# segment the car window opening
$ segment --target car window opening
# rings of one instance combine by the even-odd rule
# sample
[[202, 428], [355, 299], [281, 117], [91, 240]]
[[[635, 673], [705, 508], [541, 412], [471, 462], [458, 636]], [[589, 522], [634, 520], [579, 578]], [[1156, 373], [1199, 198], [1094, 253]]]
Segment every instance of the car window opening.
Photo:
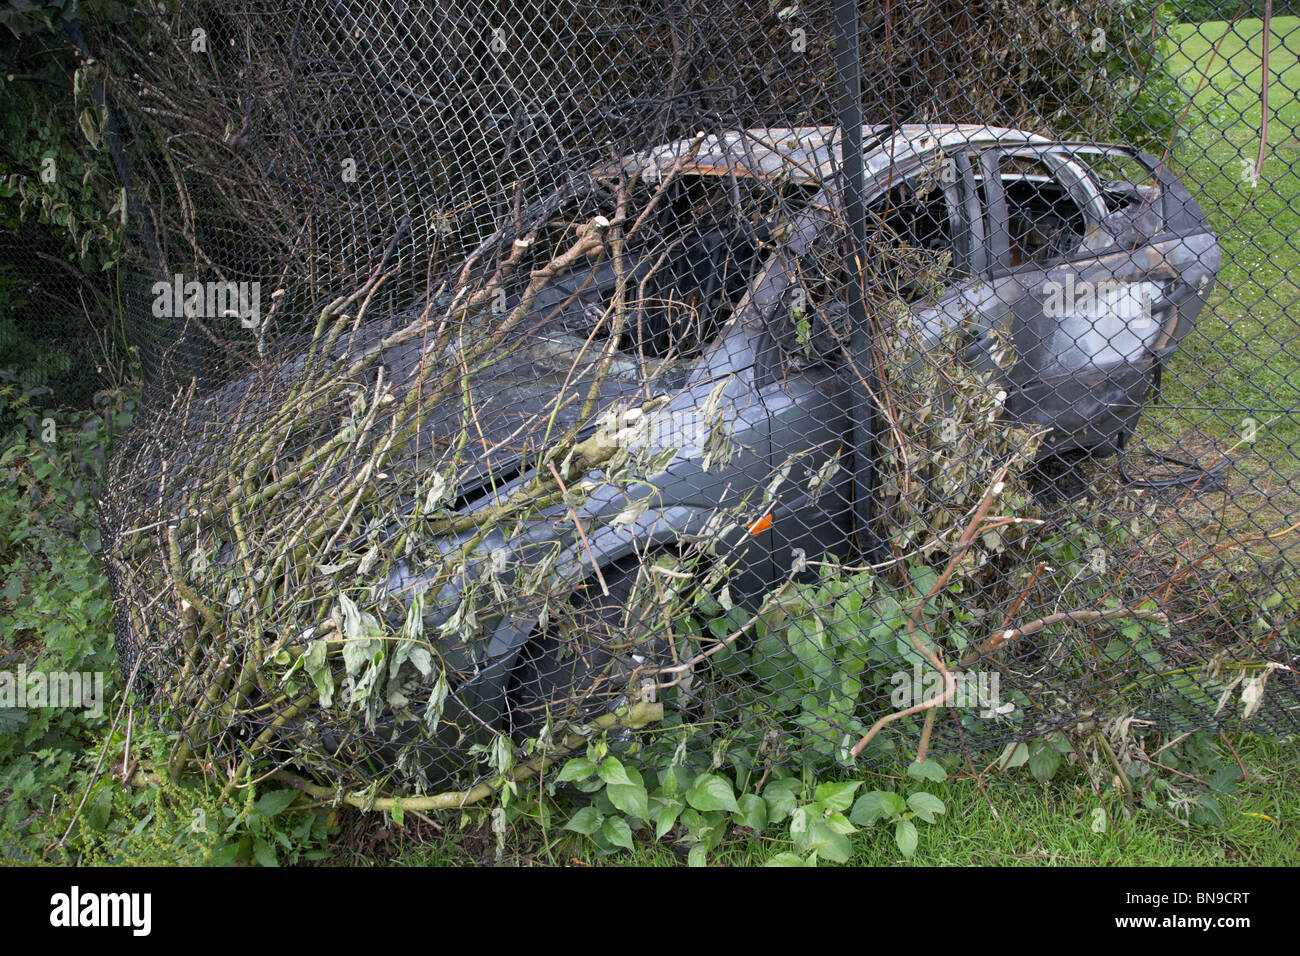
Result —
[[[713, 341], [745, 294], [752, 279], [776, 247], [781, 223], [803, 209], [818, 187], [809, 184], [777, 183], [747, 176], [725, 175], [679, 175], [669, 186], [650, 217], [624, 246], [622, 266], [627, 279], [624, 321], [617, 348], [627, 359], [614, 367], [661, 369], [696, 357]], [[530, 327], [557, 352], [573, 356], [590, 339], [585, 351], [598, 357], [616, 326], [612, 300], [619, 282], [608, 239], [602, 252], [551, 281], [532, 306], [539, 319]], [[525, 267], [518, 269], [505, 297], [506, 309], [520, 302], [529, 274], [570, 243], [575, 232], [600, 216], [613, 219], [614, 207], [596, 209], [586, 202], [580, 208], [565, 210]], [[633, 191], [626, 222], [635, 222], [659, 184], [637, 183]]]
[[874, 228], [879, 263], [877, 280], [885, 283], [888, 292], [909, 303], [934, 296], [942, 290], [951, 278], [954, 247], [954, 235], [948, 206], [943, 189], [928, 176], [922, 175], [898, 184], [867, 206], [869, 228]]
[[1010, 245], [1010, 264], [1013, 268], [1028, 262], [1045, 262], [1068, 254], [1077, 248], [1086, 232], [1087, 220], [1083, 212], [1043, 160], [1035, 156], [1004, 155], [999, 159], [1001, 176], [1007, 204]]
[[1122, 242], [1134, 231], [1153, 237], [1162, 227], [1162, 192], [1154, 173], [1135, 157], [1108, 152], [1093, 152], [1083, 148], [1072, 149], [1071, 157], [1087, 170], [1099, 190], [1106, 209], [1105, 229]]
[[[953, 281], [953, 229], [944, 192], [931, 176], [923, 174], [900, 183], [867, 204], [867, 217], [873, 254], [868, 276], [868, 293], [872, 300], [895, 299], [910, 303], [939, 296]], [[846, 250], [835, 248], [835, 239], [823, 236], [800, 265], [799, 283], [785, 294], [786, 309], [778, 311], [768, 329], [779, 348], [786, 372], [842, 362], [849, 339], [851, 320], [845, 296], [849, 278], [841, 267], [823, 268], [826, 264], [846, 262], [849, 256]]]

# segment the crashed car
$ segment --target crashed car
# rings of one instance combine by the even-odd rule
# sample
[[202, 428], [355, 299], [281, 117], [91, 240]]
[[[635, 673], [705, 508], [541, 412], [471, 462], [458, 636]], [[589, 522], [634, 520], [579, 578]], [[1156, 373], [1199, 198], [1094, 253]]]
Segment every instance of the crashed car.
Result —
[[[855, 452], [854, 377], [846, 374], [848, 303], [834, 299], [812, 251], [843, 239], [837, 133], [832, 126], [734, 132], [662, 145], [602, 170], [645, 182], [672, 182], [659, 214], [671, 236], [657, 256], [630, 243], [621, 261], [639, 317], [599, 382], [596, 402], [556, 403], [560, 389], [581, 390], [593, 371], [572, 360], [609, 304], [619, 275], [612, 257], [572, 265], [530, 303], [530, 339], [476, 381], [477, 429], [495, 454], [470, 461], [457, 489], [457, 507], [466, 514], [503, 500], [530, 479], [526, 456], [509, 451], [530, 446], [530, 414], [554, 406], [550, 429], [581, 429], [609, 411], [661, 398], [653, 413], [672, 435], [660, 438], [672, 457], [638, 488], [642, 506], [629, 514], [627, 496], [599, 485], [577, 505], [556, 504], [541, 522], [447, 535], [445, 554], [469, 548], [478, 562], [557, 548], [556, 582], [588, 581], [594, 618], [606, 620], [608, 641], [592, 640], [575, 652], [553, 626], [509, 615], [477, 622], [484, 640], [448, 640], [439, 653], [457, 678], [440, 717], [437, 744], [451, 749], [489, 733], [536, 735], [552, 700], [573, 696], [594, 673], [635, 673], [645, 653], [620, 647], [614, 615], [647, 555], [671, 552], [683, 538], [707, 534], [720, 501], [762, 485], [794, 455], [805, 475], [817, 473], [831, 456]], [[1126, 147], [1054, 141], [1026, 132], [989, 126], [914, 126], [865, 130], [865, 203], [874, 236], [929, 254], [945, 268], [937, 286], [901, 277], [917, 336], [937, 336], [960, 324], [968, 362], [995, 371], [994, 343], [1010, 340], [1016, 360], [1004, 377], [1007, 417], [1047, 430], [1045, 454], [1111, 454], [1122, 448], [1170, 356], [1197, 318], [1219, 265], [1220, 251], [1205, 216], [1173, 174], [1154, 158]], [[738, 559], [729, 585], [738, 602], [755, 602], [789, 573], [791, 555], [849, 554], [855, 529], [853, 468], [839, 468], [817, 494], [800, 494], [730, 535]], [[435, 571], [406, 560], [393, 568], [387, 590], [406, 599], [425, 589], [426, 633], [437, 633], [457, 612], [465, 577], [448, 583]], [[754, 185], [783, 198], [780, 221], [740, 212]], [[411, 343], [382, 357], [388, 380], [403, 381], [420, 358]], [[462, 413], [450, 407], [434, 412], [426, 430], [454, 437]], [[713, 457], [707, 441], [719, 414], [725, 417], [730, 453]], [[384, 745], [396, 751], [423, 732], [418, 721]], [[726, 216], [694, 216], [721, 192]], [[505, 294], [507, 312], [524, 300], [517, 286]]]

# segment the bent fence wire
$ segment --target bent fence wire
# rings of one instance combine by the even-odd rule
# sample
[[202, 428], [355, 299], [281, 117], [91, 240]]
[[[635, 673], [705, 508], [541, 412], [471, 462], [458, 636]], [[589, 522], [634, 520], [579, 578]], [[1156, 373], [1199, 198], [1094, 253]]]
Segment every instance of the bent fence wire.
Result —
[[1218, 22], [1178, 25], [1168, 7], [1140, 0], [744, 4], [723, 0], [474, 3], [324, 0], [298, 3], [186, 3], [112, 25], [84, 22], [133, 186], [131, 337], [146, 375], [145, 413], [112, 462], [103, 506], [123, 668], [176, 741], [173, 766], [202, 765], [227, 778], [287, 767], [330, 786], [395, 794], [451, 792], [562, 756], [595, 734], [642, 758], [830, 766], [900, 754], [992, 747], [1082, 725], [1296, 729], [1300, 352], [1294, 308], [1297, 31], [1224, 1]]

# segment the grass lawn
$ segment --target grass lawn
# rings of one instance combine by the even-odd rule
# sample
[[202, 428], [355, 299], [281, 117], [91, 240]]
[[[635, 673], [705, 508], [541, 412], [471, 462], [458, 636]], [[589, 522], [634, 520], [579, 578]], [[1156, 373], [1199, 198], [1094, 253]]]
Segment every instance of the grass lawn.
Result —
[[1165, 405], [1148, 413], [1148, 429], [1178, 435], [1193, 426], [1217, 441], [1235, 442], [1243, 433], [1243, 419], [1254, 418], [1260, 425], [1249, 469], [1257, 473], [1274, 465], [1294, 475], [1300, 459], [1300, 176], [1300, 17], [1275, 17], [1272, 22], [1268, 135], [1262, 175], [1251, 184], [1260, 143], [1262, 70], [1261, 55], [1262, 21], [1238, 20], [1226, 37], [1224, 21], [1178, 27], [1172, 67], [1187, 92], [1198, 91], [1186, 119], [1188, 134], [1174, 153], [1185, 183], [1207, 212], [1223, 248], [1223, 265], [1210, 302], [1167, 371], [1164, 383]]
[[1230, 458], [1218, 489], [1199, 488], [1194, 495], [1165, 496], [1159, 518], [1162, 536], [1170, 543], [1184, 538], [1208, 541], [1255, 538], [1247, 553], [1233, 549], [1226, 557], [1263, 566], [1279, 559], [1293, 571], [1300, 562], [1300, 539], [1294, 534], [1259, 540], [1291, 525], [1300, 511], [1300, 134], [1300, 16], [1272, 19], [1269, 65], [1269, 117], [1262, 173], [1255, 179], [1261, 136], [1262, 20], [1178, 25], [1175, 29], [1170, 67], [1191, 100], [1171, 162], [1208, 216], [1223, 249], [1222, 267], [1206, 308], [1165, 371], [1161, 399], [1144, 412], [1136, 444], [1193, 458], [1208, 466]]

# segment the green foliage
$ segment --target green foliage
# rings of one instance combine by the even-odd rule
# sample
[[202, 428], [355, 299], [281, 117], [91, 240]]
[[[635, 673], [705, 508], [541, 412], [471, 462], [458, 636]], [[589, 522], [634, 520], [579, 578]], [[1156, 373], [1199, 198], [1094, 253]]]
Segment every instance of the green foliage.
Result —
[[[35, 828], [45, 848], [44, 858], [71, 865], [158, 865], [267, 866], [292, 865], [328, 857], [329, 815], [319, 810], [303, 808], [300, 791], [268, 785], [249, 785], [230, 801], [204, 777], [187, 777], [174, 784], [165, 776], [138, 774], [124, 786], [120, 773], [102, 773], [92, 779], [85, 777], [71, 793], [58, 792], [55, 812]], [[135, 726], [126, 762], [131, 766], [148, 765], [156, 754], [166, 753], [166, 738], [146, 726]], [[108, 765], [121, 767], [126, 744], [121, 728], [86, 751], [89, 758], [102, 750], [113, 756]]]
[[586, 803], [571, 814], [563, 827], [586, 838], [599, 856], [633, 848], [634, 834], [644, 831], [656, 840], [668, 838], [687, 848], [689, 865], [705, 865], [708, 853], [722, 841], [732, 825], [756, 833], [790, 815], [789, 785], [775, 782], [767, 798], [737, 790], [732, 775], [711, 770], [695, 772], [680, 764], [642, 774], [610, 754], [604, 741], [592, 741], [585, 756], [569, 760], [551, 786], [567, 783], [586, 796]]
[[77, 14], [78, 0], [12, 0], [0, 12], [0, 24], [7, 28], [14, 39], [55, 31], [62, 22], [72, 19]]
[[206, 778], [185, 778], [173, 785], [166, 777], [133, 768], [131, 784], [123, 786], [121, 767], [152, 767], [170, 743], [144, 721], [133, 721], [129, 747], [123, 722], [109, 728], [120, 709], [122, 688], [112, 643], [112, 596], [99, 560], [100, 543], [93, 499], [111, 440], [131, 423], [135, 403], [118, 391], [99, 394], [92, 413], [43, 408], [37, 403], [49, 390], [25, 389], [11, 380], [0, 379], [0, 421], [12, 423], [0, 449], [0, 671], [89, 672], [103, 676], [104, 691], [97, 714], [80, 708], [0, 708], [0, 844], [10, 859], [42, 859], [81, 864], [210, 864], [269, 865], [300, 862], [326, 855], [327, 815], [317, 810], [292, 809], [299, 791], [260, 786], [245, 786], [232, 803]]
[[[54, 228], [68, 241], [68, 258], [87, 274], [112, 267], [118, 261], [127, 213], [125, 196], [103, 143], [108, 116], [101, 100], [103, 65], [77, 62], [67, 41], [39, 25], [69, 15], [72, 4], [48, 3], [43, 10], [9, 11], [7, 24], [14, 35], [0, 41], [12, 71], [0, 80], [0, 121], [3, 125], [0, 152], [0, 217], [9, 231], [21, 232], [26, 222]], [[108, 15], [124, 16], [126, 11], [119, 4], [97, 4]]]
[[[99, 564], [100, 541], [91, 495], [98, 482], [107, 443], [132, 417], [132, 403], [118, 392], [99, 395], [94, 413], [68, 414], [34, 405], [40, 394], [0, 379], [0, 422], [15, 422], [0, 449], [0, 662], [0, 667], [14, 674], [20, 664], [30, 670], [101, 674], [107, 699], [116, 689], [111, 621], [111, 594]], [[49, 809], [49, 788], [69, 785], [77, 773], [77, 759], [87, 742], [108, 724], [106, 712], [93, 717], [80, 710], [46, 708], [0, 709], [0, 842], [12, 846], [22, 843], [34, 816]]]
[[61, 24], [86, 9], [114, 24], [124, 24], [128, 6], [107, 0], [78, 4], [72, 0], [11, 4], [0, 16], [0, 53], [6, 65], [0, 86], [0, 238], [11, 261], [0, 267], [0, 368], [15, 372], [24, 384], [51, 386], [65, 404], [85, 405], [102, 382], [103, 346], [114, 340], [115, 282], [127, 220], [127, 199], [105, 144], [107, 113], [103, 105], [104, 65], [96, 61], [82, 62], [62, 33]]
[[[1197, 23], [1220, 20], [1231, 20], [1240, 14], [1244, 18], [1258, 18], [1263, 16], [1268, 0], [1168, 0], [1173, 17], [1178, 21], [1186, 23]], [[1300, 13], [1300, 3], [1295, 0], [1272, 0], [1272, 14], [1276, 16]]]
[[[938, 673], [910, 642], [909, 619], [922, 646], [943, 645], [959, 652], [970, 643], [964, 627], [969, 618], [956, 604], [951, 590], [936, 594], [915, 614], [900, 601], [899, 593], [885, 589], [875, 572], [846, 573], [835, 570], [833, 558], [815, 578], [777, 595], [764, 606], [753, 628], [754, 638], [713, 656], [710, 669], [688, 689], [690, 707], [701, 719], [681, 724], [682, 732], [670, 735], [669, 748], [702, 746], [691, 734], [707, 735], [713, 706], [733, 724], [720, 748], [742, 759], [763, 758], [807, 767], [854, 766], [848, 750], [866, 728], [865, 718], [887, 701], [893, 675], [918, 666], [923, 680], [941, 681]], [[689, 657], [710, 639], [721, 640], [749, 616], [736, 607], [726, 612], [709, 595], [697, 595], [694, 615], [684, 618], [678, 656]], [[911, 570], [918, 590], [928, 590], [935, 579], [935, 571], [919, 563]], [[667, 707], [683, 705], [683, 691], [669, 688], [663, 695]], [[878, 747], [893, 747], [896, 733], [881, 738]], [[900, 723], [899, 732], [915, 731], [917, 722]]]
[[1205, 730], [1178, 735], [1146, 735], [1145, 739], [1132, 736], [1130, 722], [1120, 721], [1103, 731], [1083, 735], [1073, 742], [1062, 733], [1008, 745], [996, 762], [997, 770], [1008, 773], [1020, 768], [1045, 788], [1071, 764], [1081, 766], [1093, 780], [1109, 780], [1124, 793], [1128, 813], [1139, 807], [1151, 812], [1168, 812], [1179, 824], [1219, 828], [1225, 824], [1229, 810], [1238, 802], [1242, 769], [1224, 743], [1225, 738]]
[[1121, 745], [1117, 750], [1126, 778], [1134, 790], [1133, 802], [1147, 810], [1167, 812], [1182, 825], [1215, 828], [1224, 827], [1230, 813], [1239, 812], [1242, 770], [1223, 736], [1206, 731], [1199, 731], [1173, 738], [1150, 760], [1132, 759], [1133, 751]]
[[[742, 769], [710, 767], [697, 771], [679, 763], [642, 774], [618, 760], [601, 742], [592, 742], [586, 756], [570, 759], [549, 788], [553, 794], [557, 785], [570, 784], [579, 795], [563, 828], [581, 836], [598, 856], [633, 850], [637, 840], [669, 841], [685, 850], [688, 864], [701, 867], [729, 834], [793, 846], [770, 857], [768, 865], [816, 866], [818, 862], [847, 863], [855, 852], [849, 837], [884, 820], [904, 858], [911, 859], [918, 845], [918, 824], [929, 824], [947, 810], [942, 800], [925, 790], [910, 788], [905, 794], [876, 790], [857, 796], [862, 780], [815, 782], [811, 775], [795, 776], [780, 768], [755, 780]], [[908, 776], [918, 782], [944, 780], [947, 774], [937, 762], [930, 760], [910, 766]]]
[[[727, 861], [783, 866], [898, 860], [925, 862], [946, 848], [926, 842], [926, 832], [963, 830], [960, 820], [944, 821], [954, 809], [950, 800], [968, 784], [954, 781], [936, 759], [907, 763], [903, 778], [799, 775], [780, 768], [758, 778], [735, 766], [672, 766], [659, 770], [635, 770], [595, 740], [584, 755], [570, 759], [527, 810], [516, 800], [509, 821], [542, 822], [541, 834], [550, 847], [567, 843], [566, 854], [613, 863], [656, 859], [652, 847], [669, 846], [690, 866]], [[1240, 766], [1225, 739], [1209, 732], [1135, 736], [1125, 723], [1105, 729], [1106, 748], [1098, 734], [1054, 734], [1009, 746], [978, 787], [995, 789], [1022, 807], [1008, 821], [1024, 841], [1040, 839], [1017, 815], [1048, 805], [1061, 826], [1074, 826], [1098, 842], [1163, 825], [1193, 831], [1208, 840], [1245, 816], [1279, 827], [1280, 814], [1245, 811]], [[1126, 773], [1122, 783], [1105, 749], [1113, 748]], [[546, 836], [546, 826], [559, 816], [562, 833]], [[982, 790], [970, 799], [983, 808], [991, 798]], [[964, 842], [984, 844], [978, 834], [967, 834]], [[894, 780], [882, 788], [865, 780]]]
[[1171, 44], [1168, 33], [1176, 21], [1167, 3], [1162, 0], [1137, 0], [1115, 6], [1113, 20], [1107, 28], [1105, 53], [1097, 54], [1100, 70], [1099, 109], [1094, 122], [1078, 124], [1078, 132], [1092, 138], [1124, 142], [1161, 152], [1180, 134], [1179, 117], [1186, 103], [1186, 97], [1170, 67]]

